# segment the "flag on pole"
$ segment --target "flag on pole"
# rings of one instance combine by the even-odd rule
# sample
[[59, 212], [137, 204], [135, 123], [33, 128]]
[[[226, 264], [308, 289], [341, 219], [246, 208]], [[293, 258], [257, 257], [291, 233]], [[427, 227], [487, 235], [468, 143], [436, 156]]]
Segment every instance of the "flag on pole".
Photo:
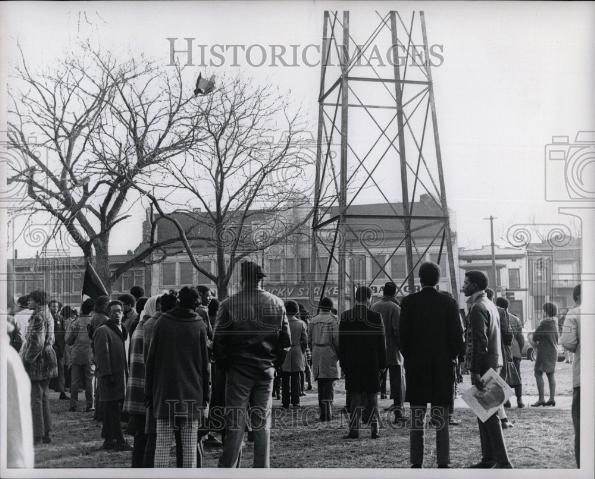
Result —
[[87, 262], [86, 267], [83, 283], [82, 290], [82, 296], [88, 296], [94, 299], [98, 297], [103, 295], [108, 297], [108, 293], [102, 282], [94, 268], [90, 262]]

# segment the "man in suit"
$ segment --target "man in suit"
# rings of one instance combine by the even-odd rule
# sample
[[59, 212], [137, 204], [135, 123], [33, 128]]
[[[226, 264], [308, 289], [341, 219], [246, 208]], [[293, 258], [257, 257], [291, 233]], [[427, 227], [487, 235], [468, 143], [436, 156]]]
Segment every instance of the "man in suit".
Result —
[[[462, 289], [467, 299], [470, 332], [469, 336], [471, 345], [467, 350], [466, 362], [471, 375], [471, 383], [480, 390], [484, 390], [485, 386], [481, 378], [490, 368], [495, 370], [499, 375], [503, 362], [499, 321], [499, 313], [495, 304], [488, 299], [485, 290], [488, 286], [488, 278], [482, 271], [467, 271]], [[478, 419], [482, 456], [482, 461], [469, 467], [473, 468], [512, 468], [507, 452], [503, 437], [501, 425], [498, 414], [494, 413], [491, 417], [484, 422]]]
[[380, 376], [382, 371], [386, 366], [386, 351], [384, 330], [380, 314], [369, 309], [371, 297], [371, 288], [364, 286], [359, 286], [355, 294], [355, 307], [342, 313], [339, 328], [339, 354], [340, 366], [345, 370], [345, 387], [351, 398], [349, 406], [350, 418], [349, 432], [345, 439], [355, 439], [359, 437], [360, 419], [371, 424], [371, 436], [374, 440], [379, 437], [378, 426], [378, 394], [380, 390]]
[[437, 464], [439, 468], [448, 468], [449, 460], [449, 447], [448, 410], [452, 395], [455, 376], [454, 371], [456, 359], [464, 350], [463, 331], [459, 316], [457, 302], [452, 298], [435, 290], [440, 277], [440, 268], [436, 263], [426, 262], [419, 267], [419, 277], [422, 289], [418, 292], [405, 297], [401, 303], [400, 336], [407, 384], [406, 399], [411, 405], [410, 453], [412, 468], [422, 468], [424, 450], [424, 427], [427, 403], [431, 403], [431, 415], [436, 427]]
[[400, 314], [400, 308], [396, 302], [395, 295], [397, 288], [394, 282], [387, 282], [384, 286], [383, 293], [383, 297], [373, 305], [371, 309], [381, 314], [383, 323], [386, 341], [387, 359], [387, 363], [390, 380], [390, 390], [393, 403], [387, 410], [394, 411], [395, 423], [403, 419], [403, 399], [402, 366], [403, 359], [400, 349], [400, 334], [399, 330]]

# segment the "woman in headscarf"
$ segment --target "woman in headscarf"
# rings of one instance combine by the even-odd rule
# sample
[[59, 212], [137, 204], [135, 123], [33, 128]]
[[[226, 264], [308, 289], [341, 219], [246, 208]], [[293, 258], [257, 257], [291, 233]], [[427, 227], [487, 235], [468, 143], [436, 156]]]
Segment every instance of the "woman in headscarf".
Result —
[[142, 468], [144, 464], [144, 458], [147, 436], [145, 432], [146, 410], [144, 393], [145, 375], [144, 346], [144, 326], [146, 322], [157, 314], [157, 302], [158, 296], [153, 296], [147, 300], [139, 317], [139, 321], [133, 333], [130, 341], [129, 362], [129, 372], [124, 405], [124, 410], [129, 414], [128, 433], [134, 436], [134, 441], [132, 457], [132, 468]]

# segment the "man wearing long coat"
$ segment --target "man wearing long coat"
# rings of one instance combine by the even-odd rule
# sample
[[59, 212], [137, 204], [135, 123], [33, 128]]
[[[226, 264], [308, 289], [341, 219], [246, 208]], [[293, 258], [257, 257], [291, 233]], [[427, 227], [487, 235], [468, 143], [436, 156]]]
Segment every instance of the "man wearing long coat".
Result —
[[437, 291], [435, 287], [440, 277], [440, 270], [437, 264], [426, 262], [419, 267], [419, 276], [422, 287], [421, 291], [405, 297], [401, 303], [400, 336], [406, 376], [406, 399], [411, 405], [410, 452], [412, 467], [421, 467], [423, 462], [424, 448], [424, 419], [428, 403], [431, 403], [433, 418], [437, 426], [436, 442], [437, 450], [437, 463], [439, 467], [448, 467], [449, 461], [448, 407], [453, 392], [455, 359], [464, 352], [463, 330], [459, 315], [457, 302], [452, 298]]
[[351, 397], [349, 408], [350, 412], [350, 430], [345, 439], [354, 439], [359, 437], [360, 419], [371, 424], [372, 438], [378, 438], [378, 393], [380, 389], [380, 373], [386, 366], [386, 351], [384, 330], [380, 314], [369, 309], [371, 294], [370, 287], [361, 286], [356, 290], [355, 299], [355, 307], [342, 313], [339, 328], [339, 352], [340, 366], [345, 370], [345, 387]]
[[110, 450], [130, 450], [130, 446], [125, 441], [121, 431], [120, 422], [121, 409], [125, 396], [125, 391], [128, 372], [125, 345], [127, 334], [125, 327], [121, 323], [123, 315], [122, 303], [118, 301], [112, 301], [108, 304], [109, 314], [109, 321], [97, 328], [93, 336], [95, 360], [97, 369], [99, 398], [102, 403], [104, 432], [105, 440], [102, 448]]
[[312, 354], [312, 373], [314, 378], [318, 383], [318, 396], [320, 412], [320, 420], [323, 422], [332, 420], [332, 407], [334, 399], [334, 382], [341, 377], [338, 354], [339, 348], [339, 320], [330, 312], [334, 304], [330, 298], [326, 297], [320, 301], [320, 313], [311, 320], [309, 341]]

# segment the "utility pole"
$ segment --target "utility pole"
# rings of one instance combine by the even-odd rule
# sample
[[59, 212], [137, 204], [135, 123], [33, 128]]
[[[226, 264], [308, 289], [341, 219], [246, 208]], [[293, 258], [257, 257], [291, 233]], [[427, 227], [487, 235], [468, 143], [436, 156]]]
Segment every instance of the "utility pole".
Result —
[[494, 290], [495, 294], [497, 295], [498, 290], [497, 277], [495, 257], [494, 231], [493, 230], [493, 220], [498, 218], [491, 216], [488, 218], [484, 218], [484, 220], [489, 220], [490, 222], [491, 251], [492, 273], [492, 277], [490, 280], [490, 285]]

